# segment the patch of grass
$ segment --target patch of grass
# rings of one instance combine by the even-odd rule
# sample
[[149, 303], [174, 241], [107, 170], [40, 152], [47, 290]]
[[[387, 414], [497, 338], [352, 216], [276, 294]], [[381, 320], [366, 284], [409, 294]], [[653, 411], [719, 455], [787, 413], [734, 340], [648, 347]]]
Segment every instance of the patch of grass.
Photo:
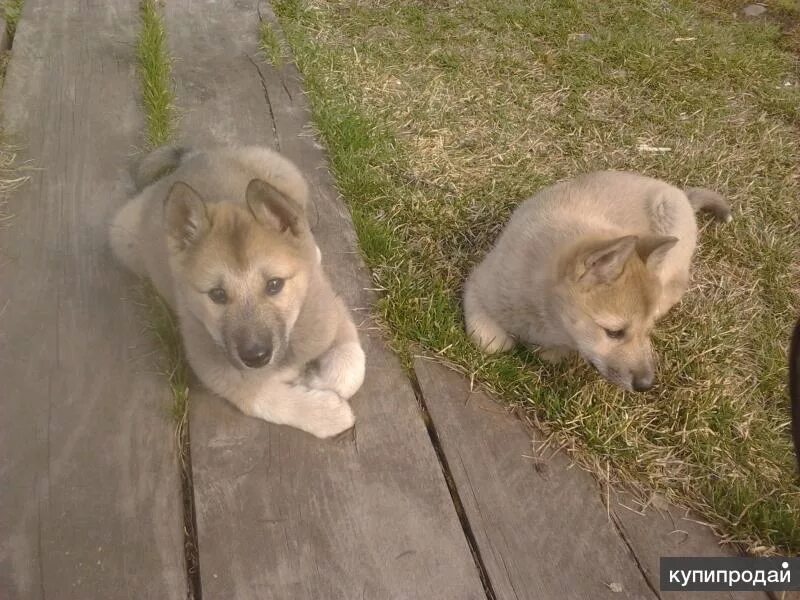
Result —
[[158, 12], [156, 0], [142, 0], [140, 7], [142, 25], [138, 42], [137, 49], [142, 90], [142, 99], [148, 124], [147, 141], [153, 147], [166, 143], [174, 132], [175, 118], [173, 103], [174, 97], [170, 78], [171, 62], [167, 49], [163, 22]]
[[[767, 9], [764, 14], [755, 19], [779, 26], [781, 35], [778, 41], [781, 47], [800, 54], [800, 3], [796, 0], [773, 0], [757, 3], [764, 5]], [[734, 17], [746, 20], [741, 10], [750, 3], [742, 0], [709, 0], [702, 2], [695, 0], [698, 9], [712, 18], [722, 13], [729, 17]]]
[[[179, 461], [183, 501], [185, 563], [189, 588], [188, 597], [195, 598], [199, 592], [199, 562], [192, 478], [189, 432], [189, 387], [190, 373], [176, 316], [149, 281], [143, 285], [143, 304], [147, 324], [162, 349], [163, 371], [167, 377], [172, 397], [172, 416], [176, 424], [175, 435]], [[171, 60], [167, 50], [165, 29], [156, 0], [142, 0], [140, 5], [141, 23], [138, 52], [142, 99], [147, 120], [146, 140], [150, 148], [169, 143], [176, 126], [171, 79]]]
[[280, 39], [269, 22], [263, 19], [260, 25], [260, 39], [259, 46], [267, 61], [275, 67], [280, 67], [283, 62], [283, 51]]
[[6, 0], [3, 5], [3, 12], [6, 25], [6, 29], [9, 36], [12, 40], [15, 35], [18, 23], [21, 16], [23, 6], [25, 0]]
[[[435, 353], [508, 401], [530, 411], [555, 440], [569, 443], [582, 463], [603, 477], [610, 464], [614, 481], [632, 483], [645, 492], [659, 491], [676, 503], [693, 508], [731, 540], [747, 544], [752, 552], [800, 552], [800, 495], [789, 438], [785, 350], [798, 305], [796, 266], [800, 247], [800, 177], [798, 59], [780, 48], [781, 26], [764, 19], [745, 21], [719, 5], [680, 0], [624, 0], [612, 3], [513, 0], [414, 2], [395, 0], [279, 0], [274, 4], [306, 83], [317, 126], [329, 148], [333, 171], [352, 211], [365, 257], [383, 294], [377, 309], [406, 365], [415, 352]], [[685, 298], [656, 329], [654, 342], [661, 359], [658, 388], [645, 395], [620, 392], [578, 361], [552, 367], [524, 349], [493, 358], [481, 355], [464, 336], [460, 308], [461, 285], [470, 268], [485, 254], [517, 203], [548, 183], [582, 172], [602, 168], [635, 170], [681, 185], [702, 185], [722, 191], [734, 205], [735, 221], [726, 226], [704, 225], [695, 262], [694, 284]], [[671, 148], [661, 153], [641, 149], [646, 146]]]
[[184, 353], [176, 316], [163, 299], [150, 284], [143, 284], [143, 289], [140, 295], [142, 299], [141, 305], [145, 312], [147, 325], [162, 349], [163, 364], [162, 369], [167, 376], [173, 398], [172, 415], [176, 423], [184, 423], [188, 413], [188, 404], [190, 373]]
[[[10, 223], [12, 217], [7, 208], [7, 198], [10, 193], [28, 180], [30, 176], [23, 174], [26, 166], [18, 164], [16, 150], [3, 131], [0, 131], [0, 228]], [[24, 0], [7, 0], [1, 5], [9, 35], [13, 36], [20, 16]], [[10, 55], [9, 51], [1, 51], [0, 56], [0, 88], [3, 84]]]
[[9, 194], [27, 181], [30, 177], [24, 174], [25, 165], [20, 165], [17, 159], [17, 155], [14, 149], [8, 142], [4, 133], [0, 130], [0, 229], [11, 223], [13, 216], [9, 212], [7, 206], [7, 199]]
[[[13, 41], [24, 4], [24, 0], [6, 0], [0, 4], [0, 10], [5, 21], [6, 31], [9, 40]], [[10, 59], [10, 49], [5, 49], [0, 52], [0, 86], [2, 86], [4, 80], [9, 59]]]
[[[142, 24], [138, 45], [138, 52], [142, 99], [147, 120], [146, 138], [149, 146], [154, 147], [167, 143], [173, 134], [175, 123], [171, 77], [171, 62], [167, 49], [164, 25], [155, 0], [142, 0], [140, 7]], [[173, 397], [173, 416], [178, 425], [178, 437], [182, 440], [188, 417], [188, 393], [189, 371], [183, 351], [182, 342], [176, 319], [168, 306], [148, 283], [143, 303], [146, 308], [148, 324], [163, 350], [164, 367]]]

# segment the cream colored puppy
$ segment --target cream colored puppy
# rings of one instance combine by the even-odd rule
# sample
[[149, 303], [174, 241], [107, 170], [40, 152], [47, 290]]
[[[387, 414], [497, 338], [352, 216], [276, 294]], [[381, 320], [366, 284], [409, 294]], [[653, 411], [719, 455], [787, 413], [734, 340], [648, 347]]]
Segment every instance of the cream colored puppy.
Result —
[[542, 347], [545, 358], [553, 360], [575, 350], [609, 380], [626, 389], [644, 391], [654, 384], [655, 362], [649, 336], [654, 323], [679, 301], [687, 288], [697, 236], [695, 210], [710, 209], [720, 220], [729, 221], [732, 213], [724, 199], [713, 191], [697, 188], [681, 190], [662, 181], [631, 173], [607, 171], [591, 173], [546, 188], [518, 207], [493, 248], [469, 276], [464, 289], [464, 309], [467, 333], [487, 354], [508, 350], [520, 342]]
[[114, 218], [110, 231], [111, 247], [122, 262], [140, 276], [148, 278], [177, 313], [188, 360], [195, 373], [208, 388], [235, 404], [243, 413], [275, 423], [294, 426], [321, 438], [338, 434], [354, 425], [354, 415], [347, 401], [362, 385], [366, 365], [357, 330], [344, 303], [334, 292], [320, 265], [320, 254], [304, 214], [309, 195], [305, 180], [293, 164], [269, 149], [258, 147], [227, 148], [204, 151], [167, 147], [153, 152], [141, 163], [137, 179], [141, 191], [124, 206]]

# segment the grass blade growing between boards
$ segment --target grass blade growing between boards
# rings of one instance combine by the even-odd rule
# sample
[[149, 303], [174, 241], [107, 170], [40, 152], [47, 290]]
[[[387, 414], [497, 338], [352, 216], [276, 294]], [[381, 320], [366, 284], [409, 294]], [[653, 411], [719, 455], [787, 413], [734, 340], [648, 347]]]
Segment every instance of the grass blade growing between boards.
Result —
[[6, 28], [9, 38], [13, 40], [22, 12], [23, 6], [25, 0], [6, 0], [3, 6], [4, 17], [6, 24]]
[[[555, 437], [573, 447], [579, 460], [602, 478], [611, 464], [613, 481], [634, 483], [645, 495], [657, 490], [680, 505], [693, 508], [731, 540], [745, 542], [753, 552], [800, 552], [800, 489], [793, 469], [785, 388], [788, 333], [799, 305], [794, 267], [800, 247], [800, 177], [800, 108], [796, 58], [784, 49], [780, 27], [766, 20], [743, 21], [715, 3], [624, 1], [612, 3], [506, 0], [425, 3], [384, 0], [355, 4], [346, 0], [277, 0], [275, 7], [306, 83], [317, 126], [327, 143], [336, 180], [350, 205], [365, 257], [383, 294], [377, 309], [399, 352], [407, 359], [421, 349], [451, 362], [509, 402], [530, 410]], [[480, 355], [464, 336], [460, 311], [461, 284], [474, 263], [483, 257], [517, 203], [545, 185], [580, 172], [606, 168], [638, 171], [681, 185], [702, 185], [724, 192], [735, 209], [734, 223], [716, 227], [700, 216], [701, 232], [693, 285], [685, 298], [656, 329], [655, 344], [661, 360], [659, 387], [648, 394], [622, 393], [577, 361], [556, 367], [523, 350], [492, 358]]]
[[171, 63], [167, 49], [164, 26], [155, 0], [142, 0], [141, 5], [141, 21], [142, 25], [137, 50], [142, 90], [142, 99], [147, 120], [147, 139], [150, 146], [154, 147], [162, 145], [170, 139], [174, 130], [174, 99], [171, 84]]
[[[189, 384], [190, 374], [176, 317], [172, 310], [160, 296], [149, 281], [143, 285], [143, 308], [146, 314], [148, 325], [162, 348], [164, 364], [163, 369], [168, 379], [172, 397], [172, 416], [176, 423], [176, 440], [180, 464], [184, 515], [184, 546], [189, 598], [199, 598], [201, 594], [197, 530], [193, 491], [189, 428]], [[175, 115], [171, 76], [171, 61], [167, 49], [165, 28], [155, 0], [142, 0], [140, 5], [141, 25], [138, 52], [142, 99], [147, 120], [146, 139], [149, 147], [153, 148], [170, 142], [175, 130]]]
[[274, 30], [270, 22], [264, 19], [260, 24], [259, 41], [259, 48], [268, 62], [274, 67], [279, 68], [283, 62], [283, 49], [279, 37]]
[[[142, 99], [147, 120], [146, 139], [150, 147], [156, 147], [169, 141], [174, 130], [174, 101], [171, 84], [171, 63], [166, 44], [165, 30], [155, 0], [142, 0], [141, 5], [141, 28], [138, 49]], [[176, 320], [170, 309], [148, 282], [143, 304], [148, 308], [148, 321], [163, 350], [166, 363], [165, 371], [168, 376], [174, 401], [173, 415], [181, 428], [186, 423], [188, 407], [188, 371]]]

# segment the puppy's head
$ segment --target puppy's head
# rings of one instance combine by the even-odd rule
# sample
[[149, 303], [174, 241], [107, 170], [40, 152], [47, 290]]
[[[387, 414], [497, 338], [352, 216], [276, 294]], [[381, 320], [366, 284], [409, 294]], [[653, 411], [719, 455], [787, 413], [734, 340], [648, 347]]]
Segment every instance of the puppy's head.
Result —
[[196, 190], [182, 182], [175, 183], [165, 199], [164, 214], [172, 270], [180, 303], [194, 317], [201, 322], [217, 345], [222, 348], [233, 365], [241, 369], [256, 368], [279, 363], [285, 354], [291, 333], [307, 294], [311, 277], [318, 262], [316, 248], [302, 207], [268, 183], [255, 179], [248, 184], [245, 204], [221, 199], [208, 203]]
[[561, 283], [559, 287], [560, 313], [563, 324], [583, 358], [597, 369], [605, 378], [627, 390], [643, 391], [652, 387], [655, 377], [655, 360], [650, 341], [650, 332], [657, 318], [658, 301], [662, 291], [656, 271], [668, 252], [678, 240], [674, 237], [652, 236], [644, 237], [626, 236], [615, 239], [589, 242], [576, 247], [564, 260]]

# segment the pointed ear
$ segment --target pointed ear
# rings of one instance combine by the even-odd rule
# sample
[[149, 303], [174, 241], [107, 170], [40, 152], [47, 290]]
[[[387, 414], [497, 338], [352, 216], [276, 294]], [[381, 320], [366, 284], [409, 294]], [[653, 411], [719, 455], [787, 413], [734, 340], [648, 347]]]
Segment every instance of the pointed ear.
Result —
[[180, 250], [184, 249], [200, 240], [210, 228], [210, 224], [205, 203], [199, 193], [186, 183], [176, 182], [171, 188], [164, 202], [164, 218], [167, 232], [169, 236], [175, 243]]
[[636, 245], [637, 253], [648, 269], [655, 270], [661, 265], [669, 250], [673, 248], [678, 241], [678, 238], [673, 236], [648, 236], [639, 239]]
[[276, 228], [282, 232], [289, 230], [296, 236], [303, 232], [305, 221], [303, 207], [270, 184], [260, 179], [253, 179], [248, 185], [246, 192], [246, 201], [251, 212], [258, 222], [267, 226]]
[[610, 283], [618, 278], [635, 248], [637, 240], [637, 236], [626, 236], [605, 242], [591, 250], [583, 259], [584, 273], [580, 275], [579, 280], [592, 284]]

